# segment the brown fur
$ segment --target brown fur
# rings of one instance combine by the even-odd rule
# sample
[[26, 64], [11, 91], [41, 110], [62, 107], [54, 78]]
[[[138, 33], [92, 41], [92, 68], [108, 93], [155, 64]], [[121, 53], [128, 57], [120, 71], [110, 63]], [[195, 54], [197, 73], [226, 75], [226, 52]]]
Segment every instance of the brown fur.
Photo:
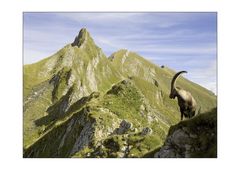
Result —
[[181, 116], [181, 121], [183, 118], [183, 116], [187, 118], [190, 118], [194, 116], [195, 114], [197, 105], [195, 100], [191, 94], [191, 93], [181, 88], [177, 87], [175, 87], [175, 84], [176, 80], [180, 74], [184, 73], [188, 73], [185, 71], [181, 71], [177, 73], [176, 73], [173, 78], [171, 84], [171, 91], [169, 96], [171, 99], [175, 99], [176, 96], [178, 100], [178, 104], [180, 108]]

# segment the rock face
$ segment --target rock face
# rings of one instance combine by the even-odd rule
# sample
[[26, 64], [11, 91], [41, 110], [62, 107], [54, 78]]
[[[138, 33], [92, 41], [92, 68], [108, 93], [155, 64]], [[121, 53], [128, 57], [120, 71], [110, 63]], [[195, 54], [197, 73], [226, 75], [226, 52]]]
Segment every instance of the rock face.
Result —
[[143, 128], [143, 129], [141, 133], [142, 136], [144, 136], [152, 133], [152, 129], [148, 127], [147, 127]]
[[[96, 45], [90, 34], [86, 29], [82, 29], [71, 44], [66, 45], [55, 54], [43, 60], [36, 63], [24, 66], [24, 84], [23, 129], [24, 157], [142, 157], [148, 153], [154, 151], [162, 145], [166, 137], [169, 127], [179, 122], [180, 118], [177, 101], [168, 99], [171, 79], [175, 72], [166, 66], [163, 69], [146, 60], [137, 54], [127, 50], [119, 50], [108, 58], [104, 54], [102, 50]], [[184, 87], [192, 93], [200, 105], [203, 112], [216, 107], [216, 96], [204, 88], [187, 80], [179, 77], [179, 85]], [[178, 138], [188, 138], [181, 130], [178, 134], [174, 134], [174, 143], [178, 143]], [[189, 135], [194, 137], [194, 133]]]
[[184, 121], [170, 128], [169, 133], [164, 144], [159, 151], [160, 152], [155, 153], [155, 157], [162, 158], [190, 158], [194, 157], [203, 158], [207, 158], [211, 157], [216, 158], [217, 156], [217, 119], [216, 110], [212, 110], [212, 112], [208, 113], [202, 114], [190, 120]]
[[133, 124], [132, 126], [132, 123], [128, 122], [125, 120], [124, 120], [120, 123], [120, 127], [115, 130], [115, 133], [118, 134], [124, 134], [125, 133], [132, 128]]
[[89, 38], [91, 41], [91, 37], [89, 35], [88, 30], [87, 32], [86, 28], [82, 28], [84, 29], [81, 29], [78, 35], [78, 37], [77, 35], [74, 41], [74, 42], [70, 45], [79, 47], [83, 48], [84, 44], [85, 46], [86, 40], [87, 42]]

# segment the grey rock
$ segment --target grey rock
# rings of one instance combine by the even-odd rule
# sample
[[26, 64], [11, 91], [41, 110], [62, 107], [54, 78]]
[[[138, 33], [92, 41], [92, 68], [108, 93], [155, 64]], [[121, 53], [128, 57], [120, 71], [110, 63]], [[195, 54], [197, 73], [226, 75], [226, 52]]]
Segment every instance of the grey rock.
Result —
[[176, 146], [180, 146], [191, 143], [191, 141], [189, 137], [183, 130], [179, 129], [175, 131], [172, 135], [172, 140], [171, 140], [173, 144], [178, 145]]
[[128, 122], [125, 120], [123, 120], [120, 124], [119, 128], [116, 129], [114, 133], [119, 134], [124, 134], [125, 133], [133, 127], [132, 123]]
[[190, 151], [192, 146], [187, 144], [185, 146], [186, 151]]
[[190, 133], [189, 136], [192, 138], [197, 138], [199, 137], [195, 134]]
[[205, 120], [204, 118], [202, 121], [208, 122], [207, 123], [199, 125], [197, 124], [193, 124], [196, 126], [190, 126], [182, 124], [181, 122], [177, 125], [171, 129], [172, 128], [170, 128], [168, 136], [166, 139], [164, 144], [158, 152], [156, 152], [154, 156], [158, 158], [181, 158], [202, 157], [216, 157], [216, 152], [208, 148], [216, 147], [216, 140], [214, 137], [216, 134], [216, 127], [209, 125], [211, 123], [215, 123], [212, 121], [216, 121], [211, 119], [212, 122], [209, 123], [210, 119]]
[[152, 133], [152, 129], [148, 127], [147, 127], [143, 128], [143, 129], [141, 133], [142, 136], [148, 135]]
[[175, 158], [176, 157], [176, 153], [174, 149], [169, 149], [161, 148], [159, 152], [158, 152], [153, 156], [156, 158]]
[[88, 122], [87, 122], [80, 134], [75, 143], [71, 152], [71, 154], [73, 154], [78, 151], [82, 149], [89, 144], [93, 136], [93, 130], [92, 123]]
[[133, 126], [132, 123], [128, 122], [125, 120], [123, 120], [120, 124], [120, 128], [123, 128], [128, 130], [129, 129]]

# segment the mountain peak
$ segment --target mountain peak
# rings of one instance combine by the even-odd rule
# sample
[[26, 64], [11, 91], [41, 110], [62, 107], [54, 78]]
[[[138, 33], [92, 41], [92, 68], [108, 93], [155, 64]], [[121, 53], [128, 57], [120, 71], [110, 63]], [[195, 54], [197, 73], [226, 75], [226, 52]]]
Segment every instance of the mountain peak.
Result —
[[74, 42], [70, 45], [74, 46], [78, 46], [79, 47], [83, 45], [88, 39], [91, 39], [90, 35], [86, 28], [82, 28], [79, 32], [78, 36], [76, 36]]

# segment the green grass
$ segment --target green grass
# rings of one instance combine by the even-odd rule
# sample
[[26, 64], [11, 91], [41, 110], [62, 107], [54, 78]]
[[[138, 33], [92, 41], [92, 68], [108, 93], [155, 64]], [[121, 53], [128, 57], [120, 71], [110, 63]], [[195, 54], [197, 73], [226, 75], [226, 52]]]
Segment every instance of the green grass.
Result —
[[[125, 85], [123, 83], [119, 83], [118, 85], [113, 86], [113, 87], [109, 92], [108, 90], [107, 95], [104, 96], [103, 103], [104, 107], [108, 108], [109, 110], [115, 114], [121, 119], [125, 119], [133, 121], [132, 123], [137, 126], [139, 124], [144, 123], [144, 119], [139, 119], [140, 122], [135, 122], [134, 120], [139, 117], [141, 117], [140, 112], [140, 107], [143, 103], [143, 101], [142, 96], [134, 86], [128, 85], [129, 84]], [[116, 90], [113, 89], [117, 88], [116, 89]]]
[[[83, 35], [88, 37], [86, 42], [84, 43], [86, 37], [80, 40], [80, 44], [84, 44], [83, 49], [69, 44], [50, 57], [36, 63], [24, 66], [24, 141], [25, 155], [29, 155], [41, 157], [67, 157], [71, 156], [78, 157], [92, 156], [101, 157], [117, 157], [121, 155], [120, 151], [114, 151], [110, 148], [97, 149], [94, 145], [98, 142], [104, 142], [111, 140], [121, 147], [123, 146], [122, 139], [132, 143], [133, 147], [131, 148], [127, 157], [142, 157], [162, 145], [170, 126], [177, 124], [180, 120], [180, 114], [177, 101], [169, 99], [170, 85], [171, 79], [174, 73], [171, 69], [166, 66], [161, 68], [148, 61], [137, 54], [126, 50], [121, 50], [115, 53], [109, 58], [104, 55], [102, 51], [94, 42], [89, 33]], [[89, 109], [85, 118], [93, 123], [94, 137], [91, 144], [70, 156], [71, 147], [84, 126], [79, 124], [74, 125], [66, 138], [66, 142], [58, 152], [56, 151], [62, 140], [66, 130], [71, 120], [76, 121], [86, 108]], [[216, 96], [209, 91], [198, 85], [180, 76], [177, 86], [183, 87], [191, 92], [201, 107], [201, 111], [205, 112], [212, 109], [216, 106]], [[130, 136], [119, 135], [111, 136], [111, 134], [119, 125], [122, 119], [132, 123], [135, 130], [131, 130], [126, 133]], [[140, 133], [144, 127], [150, 127], [153, 131], [151, 135], [141, 136]], [[67, 109], [62, 111], [62, 105], [67, 102], [68, 104]], [[89, 95], [94, 92], [99, 93], [96, 97]], [[96, 152], [102, 150], [102, 155]], [[55, 82], [53, 81], [54, 77], [58, 77]], [[34, 150], [34, 154], [29, 152]]]

